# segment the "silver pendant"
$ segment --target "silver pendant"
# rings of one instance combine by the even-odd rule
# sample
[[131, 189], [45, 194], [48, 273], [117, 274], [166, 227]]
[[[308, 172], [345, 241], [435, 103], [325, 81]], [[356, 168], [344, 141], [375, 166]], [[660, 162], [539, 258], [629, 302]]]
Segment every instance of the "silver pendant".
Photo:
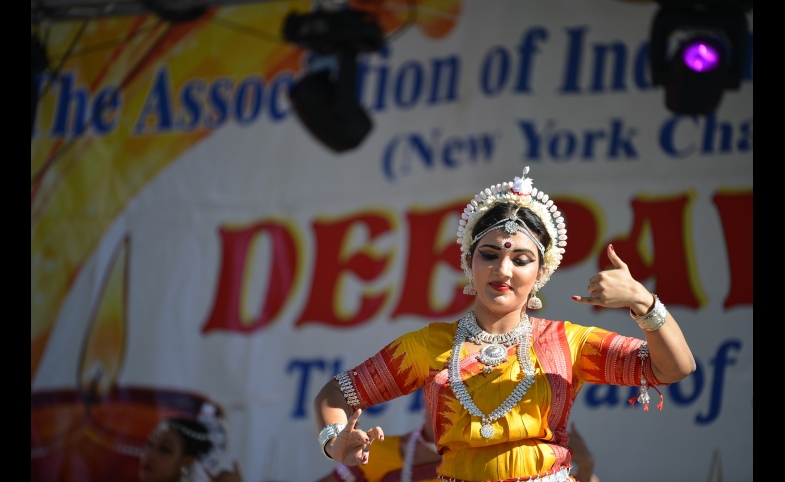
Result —
[[489, 424], [483, 424], [481, 428], [480, 433], [484, 438], [489, 439], [494, 435], [494, 428]]
[[480, 351], [476, 359], [489, 367], [494, 367], [507, 361], [507, 348], [503, 345], [495, 343], [484, 346]]

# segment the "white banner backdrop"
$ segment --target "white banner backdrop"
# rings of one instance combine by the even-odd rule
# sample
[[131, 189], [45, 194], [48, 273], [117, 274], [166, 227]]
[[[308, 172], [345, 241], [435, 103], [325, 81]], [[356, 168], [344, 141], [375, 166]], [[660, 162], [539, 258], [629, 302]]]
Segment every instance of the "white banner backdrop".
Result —
[[[577, 252], [543, 290], [544, 309], [536, 316], [607, 328], [625, 335], [642, 335], [624, 310], [596, 310], [570, 301], [571, 294], [584, 295], [588, 279], [607, 264], [605, 248], [611, 241], [642, 283], [658, 294], [680, 324], [698, 362], [698, 372], [679, 384], [661, 388], [665, 399], [663, 411], [629, 407], [630, 388], [585, 386], [578, 396], [571, 416], [596, 457], [596, 472], [602, 481], [706, 480], [715, 452], [720, 451], [724, 481], [752, 481], [752, 267], [752, 150], [752, 56], [740, 91], [726, 92], [717, 114], [709, 118], [675, 117], [664, 108], [664, 90], [650, 87], [645, 59], [649, 28], [657, 4], [599, 1], [462, 2], [454, 30], [436, 40], [411, 27], [384, 51], [363, 59], [362, 99], [374, 119], [374, 130], [358, 149], [338, 156], [314, 141], [281, 99], [282, 120], [261, 116], [251, 124], [228, 122], [171, 163], [131, 200], [100, 240], [69, 289], [32, 384], [32, 393], [72, 386], [88, 322], [116, 248], [128, 237], [126, 343], [118, 384], [196, 392], [217, 401], [227, 412], [231, 457], [238, 460], [247, 481], [308, 481], [329, 473], [333, 465], [319, 453], [311, 403], [318, 390], [336, 371], [357, 365], [399, 335], [434, 321], [454, 322], [467, 308], [454, 235], [461, 206], [489, 184], [513, 179], [528, 164], [535, 185], [567, 206], [568, 249]], [[420, 400], [412, 394], [363, 414], [364, 423], [382, 426], [388, 434], [404, 433], [421, 424]]]

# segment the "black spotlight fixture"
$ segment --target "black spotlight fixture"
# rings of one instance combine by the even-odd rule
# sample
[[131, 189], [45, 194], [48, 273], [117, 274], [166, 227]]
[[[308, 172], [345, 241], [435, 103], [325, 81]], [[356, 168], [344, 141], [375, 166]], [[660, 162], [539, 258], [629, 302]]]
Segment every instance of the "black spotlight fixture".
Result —
[[330, 10], [320, 8], [306, 14], [291, 13], [286, 18], [283, 31], [285, 40], [310, 50], [305, 74], [290, 89], [289, 98], [298, 117], [307, 129], [322, 143], [334, 151], [341, 152], [357, 147], [372, 129], [372, 120], [356, 98], [357, 54], [380, 51], [384, 45], [384, 35], [374, 16], [367, 13], [345, 8]]
[[653, 85], [664, 85], [666, 107], [676, 114], [708, 115], [715, 111], [721, 100], [724, 90], [737, 90], [740, 86], [747, 52], [748, 30], [746, 14], [752, 7], [752, 1], [728, 0], [657, 0], [661, 7], [654, 18], [651, 29], [650, 64]]

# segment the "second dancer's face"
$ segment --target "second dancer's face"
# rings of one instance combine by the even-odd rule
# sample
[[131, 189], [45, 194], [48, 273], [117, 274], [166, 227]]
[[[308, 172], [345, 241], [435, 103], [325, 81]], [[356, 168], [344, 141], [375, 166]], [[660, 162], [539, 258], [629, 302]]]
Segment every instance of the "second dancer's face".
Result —
[[175, 482], [181, 480], [181, 471], [183, 466], [189, 466], [193, 457], [184, 454], [184, 444], [181, 435], [171, 430], [156, 430], [150, 436], [140, 456], [139, 471], [139, 479], [143, 482]]
[[483, 236], [477, 244], [472, 261], [473, 282], [477, 292], [476, 301], [492, 312], [502, 314], [521, 309], [525, 306], [533, 286], [540, 276], [539, 263], [539, 252], [533, 241], [521, 232], [511, 236], [503, 229], [495, 229]]

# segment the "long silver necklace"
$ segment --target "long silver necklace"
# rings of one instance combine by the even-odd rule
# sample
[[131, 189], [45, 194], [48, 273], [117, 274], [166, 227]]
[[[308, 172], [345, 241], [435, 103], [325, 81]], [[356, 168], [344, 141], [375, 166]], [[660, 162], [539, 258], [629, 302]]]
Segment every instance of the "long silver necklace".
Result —
[[[491, 438], [495, 432], [492, 422], [505, 416], [520, 401], [534, 381], [534, 371], [530, 356], [531, 325], [528, 317], [525, 313], [516, 328], [507, 333], [499, 335], [491, 335], [480, 328], [472, 311], [469, 311], [465, 317], [460, 320], [455, 336], [449, 364], [449, 383], [456, 397], [464, 408], [473, 416], [481, 417], [482, 428], [479, 433], [486, 439]], [[511, 394], [494, 411], [486, 415], [478, 408], [469, 394], [460, 375], [460, 355], [462, 344], [467, 339], [479, 344], [477, 340], [499, 345], [510, 346], [517, 343], [517, 355], [524, 377], [516, 386]], [[494, 363], [499, 357], [490, 357], [498, 353], [485, 354], [486, 358], [493, 358]], [[477, 359], [484, 363], [483, 358], [484, 354], [480, 353]]]

